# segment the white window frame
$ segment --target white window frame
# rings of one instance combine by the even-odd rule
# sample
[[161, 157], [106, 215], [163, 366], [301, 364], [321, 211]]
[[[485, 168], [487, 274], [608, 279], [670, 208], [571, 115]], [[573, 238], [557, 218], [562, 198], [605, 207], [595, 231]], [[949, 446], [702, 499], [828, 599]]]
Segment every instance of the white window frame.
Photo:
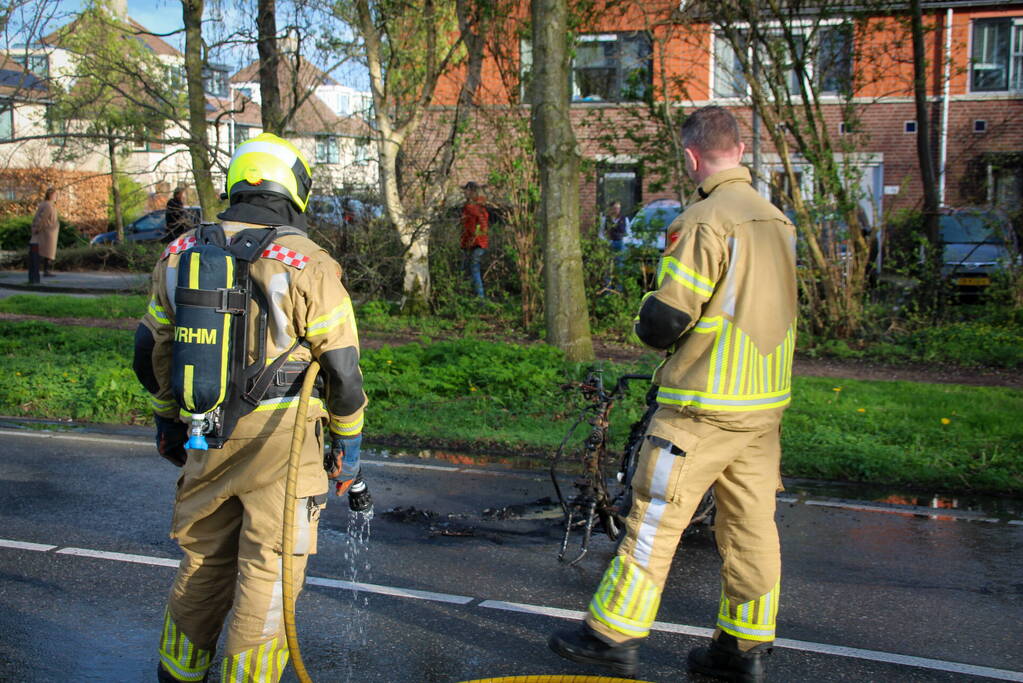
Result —
[[[519, 42], [519, 55], [520, 101], [524, 103], [528, 102], [529, 95], [527, 87], [527, 81], [532, 72], [533, 58], [531, 40], [522, 37]], [[624, 31], [596, 33], [581, 33], [576, 35], [576, 43], [618, 42], [627, 37], [639, 35], [642, 31]], [[644, 101], [641, 99], [627, 99], [585, 100], [577, 97], [578, 88], [575, 76], [576, 65], [574, 58], [569, 66], [571, 83], [570, 104], [624, 104]], [[653, 54], [653, 42], [649, 46], [651, 51], [649, 56], [650, 76], [652, 80]], [[652, 91], [653, 86], [652, 81], [647, 84], [648, 92]], [[620, 70], [621, 66], [619, 53], [619, 63], [616, 69]]]
[[[986, 17], [971, 21], [970, 27], [968, 51], [969, 67], [968, 87], [971, 93], [984, 94], [1018, 93], [1023, 92], [1023, 16], [1015, 17]], [[1005, 89], [986, 89], [982, 90], [974, 89], [974, 70], [980, 67], [991, 66], [973, 63], [973, 52], [975, 44], [975, 32], [978, 21], [982, 21], [986, 19], [1005, 19], [1010, 21], [1008, 65], [1008, 71]]]
[[8, 125], [8, 131], [6, 136], [0, 136], [0, 141], [12, 140], [15, 136], [14, 105], [13, 100], [8, 99], [0, 100], [0, 118], [6, 118]]
[[[341, 163], [341, 159], [340, 138], [334, 135], [325, 134], [316, 136], [315, 141], [316, 148], [315, 155], [317, 164], [336, 165]], [[321, 154], [321, 144], [324, 146], [325, 154]], [[332, 159], [331, 151], [333, 151], [336, 158]]]
[[[746, 85], [745, 93], [739, 96], [717, 95], [716, 90], [718, 85], [716, 76], [717, 64], [717, 42], [722, 39], [717, 35], [723, 30], [720, 24], [712, 24], [711, 39], [709, 79], [709, 90], [712, 100], [739, 102], [750, 96], [749, 79], [743, 74]], [[794, 20], [790, 25], [793, 29], [806, 30], [818, 29], [816, 40], [819, 40], [820, 28], [847, 25], [852, 26], [852, 22], [848, 19], [839, 17], [820, 21], [806, 20]], [[805, 76], [812, 83], [817, 78], [816, 60], [807, 63]], [[822, 98], [828, 98], [838, 99], [843, 96], [837, 91], [822, 91], [818, 94]], [[732, 25], [740, 31], [748, 31], [750, 26], [748, 22], [738, 22]], [[769, 30], [782, 28], [781, 22], [767, 22], [764, 27]], [[850, 72], [854, 71], [854, 45], [849, 45], [852, 52], [851, 56]], [[792, 96], [798, 98], [798, 93], [793, 91]], [[752, 45], [747, 45], [747, 50], [752, 51]], [[748, 56], [752, 58], [751, 51]]]

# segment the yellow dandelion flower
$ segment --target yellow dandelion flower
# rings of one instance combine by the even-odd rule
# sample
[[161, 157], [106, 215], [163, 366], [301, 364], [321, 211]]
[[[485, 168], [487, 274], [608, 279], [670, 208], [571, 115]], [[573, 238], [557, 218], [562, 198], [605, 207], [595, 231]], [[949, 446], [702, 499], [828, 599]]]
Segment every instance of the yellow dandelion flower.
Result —
[[866, 411], [866, 409], [864, 408], [859, 408], [858, 407], [857, 412], [861, 413], [865, 413]]
[[389, 365], [393, 363], [393, 361], [389, 359], [385, 362]]
[[470, 392], [474, 392], [478, 390], [477, 389], [475, 386], [470, 386]]
[[839, 392], [843, 389], [840, 387], [833, 387], [833, 391], [835, 392]]
[[947, 425], [950, 424], [951, 420], [949, 418], [943, 417], [940, 420], [943, 425]]

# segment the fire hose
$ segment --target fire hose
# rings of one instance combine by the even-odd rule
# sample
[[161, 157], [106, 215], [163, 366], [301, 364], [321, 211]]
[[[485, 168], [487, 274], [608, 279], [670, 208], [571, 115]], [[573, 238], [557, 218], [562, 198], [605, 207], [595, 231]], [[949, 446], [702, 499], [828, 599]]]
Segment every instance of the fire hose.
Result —
[[282, 546], [283, 558], [282, 584], [283, 612], [286, 640], [297, 678], [303, 683], [313, 683], [302, 660], [295, 619], [296, 592], [294, 582], [295, 511], [297, 500], [296, 496], [299, 466], [306, 433], [306, 416], [308, 412], [308, 406], [319, 370], [319, 363], [314, 360], [310, 364], [305, 374], [300, 394], [287, 470]]

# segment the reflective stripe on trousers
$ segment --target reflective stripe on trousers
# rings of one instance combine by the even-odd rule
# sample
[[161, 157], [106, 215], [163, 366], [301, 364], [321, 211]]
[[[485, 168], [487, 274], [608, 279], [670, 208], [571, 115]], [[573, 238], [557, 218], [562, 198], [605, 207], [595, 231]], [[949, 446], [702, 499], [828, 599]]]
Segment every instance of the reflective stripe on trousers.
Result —
[[640, 567], [620, 556], [616, 556], [610, 564], [588, 608], [591, 617], [611, 629], [631, 638], [639, 638], [647, 636], [658, 610], [661, 592], [657, 585], [648, 578]]
[[722, 590], [720, 599], [717, 626], [723, 631], [741, 639], [765, 642], [774, 641], [780, 584], [776, 584], [770, 592], [751, 601], [732, 606]]
[[222, 664], [221, 675], [221, 683], [277, 683], [281, 677], [289, 659], [289, 651], [285, 640], [282, 635], [256, 647], [225, 657]]
[[211, 664], [212, 652], [196, 647], [176, 625], [167, 609], [165, 615], [159, 652], [162, 666], [174, 678], [181, 681], [202, 681]]

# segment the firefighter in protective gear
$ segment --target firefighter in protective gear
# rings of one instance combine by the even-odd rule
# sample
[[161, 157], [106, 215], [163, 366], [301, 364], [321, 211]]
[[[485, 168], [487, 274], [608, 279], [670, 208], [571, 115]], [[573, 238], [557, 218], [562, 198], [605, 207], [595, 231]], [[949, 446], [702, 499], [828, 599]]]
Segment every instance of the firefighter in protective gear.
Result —
[[[323, 368], [305, 425], [307, 432], [299, 470], [296, 512], [295, 590], [301, 589], [308, 556], [316, 551], [318, 518], [325, 503], [328, 482], [324, 457], [324, 440], [329, 437], [337, 456], [357, 455], [366, 402], [359, 362], [359, 345], [351, 299], [340, 281], [340, 266], [305, 235], [305, 215], [311, 184], [310, 168], [297, 148], [276, 136], [265, 133], [237, 147], [228, 171], [229, 208], [219, 215], [227, 238], [244, 229], [279, 230], [273, 242], [250, 266], [250, 279], [265, 295], [265, 328], [257, 324], [255, 298], [249, 308], [249, 362], [262, 345], [268, 362], [293, 349], [255, 409], [241, 417], [221, 449], [185, 451], [185, 426], [171, 388], [170, 366], [175, 325], [176, 265], [196, 233], [190, 231], [170, 244], [153, 272], [150, 304], [136, 334], [135, 372], [150, 394], [158, 424], [158, 446], [163, 457], [184, 463], [176, 494], [171, 533], [184, 551], [166, 609], [159, 651], [159, 681], [204, 681], [225, 619], [230, 611], [221, 681], [276, 682], [289, 659], [282, 619], [282, 530], [287, 463], [304, 371], [313, 358]], [[357, 461], [343, 472], [330, 473], [338, 477], [358, 475]]]
[[609, 666], [618, 673], [632, 675], [638, 662], [638, 643], [647, 636], [656, 615], [665, 581], [682, 533], [707, 489], [713, 484], [717, 502], [715, 533], [722, 561], [721, 590], [714, 642], [689, 654], [689, 669], [731, 680], [762, 681], [764, 657], [773, 641], [779, 600], [780, 552], [774, 516], [776, 491], [780, 490], [780, 418], [790, 399], [790, 381], [796, 326], [795, 229], [789, 220], [752, 188], [750, 172], [740, 165], [743, 149], [734, 116], [721, 107], [705, 107], [691, 114], [681, 127], [689, 175], [699, 184], [700, 198], [670, 225], [658, 276], [658, 289], [644, 297], [635, 330], [643, 342], [670, 354], [654, 375], [659, 408], [651, 420], [633, 479], [634, 502], [627, 519], [625, 535], [589, 606], [582, 628], [553, 635], [548, 643], [555, 652], [575, 661]]

